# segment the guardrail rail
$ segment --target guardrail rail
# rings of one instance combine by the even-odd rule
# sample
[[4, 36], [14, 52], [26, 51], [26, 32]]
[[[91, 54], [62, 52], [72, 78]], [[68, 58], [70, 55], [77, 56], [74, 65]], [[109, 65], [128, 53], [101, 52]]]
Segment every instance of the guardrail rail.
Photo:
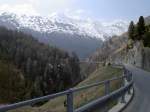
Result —
[[[91, 110], [94, 106], [99, 105], [99, 107], [103, 106], [105, 104], [111, 99], [116, 99], [120, 97], [122, 97], [122, 100], [124, 100], [124, 96], [126, 92], [130, 91], [133, 85], [133, 82], [132, 73], [123, 67], [124, 71], [124, 73], [123, 75], [119, 77], [115, 77], [111, 79], [110, 79], [100, 82], [85, 86], [77, 88], [72, 88], [68, 90], [54, 94], [49, 95], [33, 99], [12, 104], [8, 105], [1, 106], [0, 108], [0, 112], [7, 112], [5, 111], [16, 109], [20, 107], [33, 105], [34, 104], [45, 101], [58, 97], [66, 95], [67, 97], [67, 112], [87, 112], [87, 110]], [[88, 103], [89, 104], [83, 105], [83, 106], [76, 109], [74, 109], [73, 102], [73, 94], [76, 92], [86, 89], [98, 86], [100, 85], [104, 85], [105, 87], [105, 95], [95, 100]], [[129, 83], [126, 85], [124, 85], [120, 88], [110, 93], [110, 82], [114, 81], [115, 80], [120, 80], [124, 81], [125, 78]]]

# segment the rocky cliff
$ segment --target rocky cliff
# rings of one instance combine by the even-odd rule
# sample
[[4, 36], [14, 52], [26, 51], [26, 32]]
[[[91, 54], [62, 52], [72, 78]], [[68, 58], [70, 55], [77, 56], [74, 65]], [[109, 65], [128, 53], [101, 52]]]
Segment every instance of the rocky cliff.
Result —
[[144, 48], [143, 53], [143, 68], [148, 69], [146, 70], [150, 70], [150, 48]]
[[118, 49], [109, 57], [109, 61], [112, 63], [119, 64], [124, 63], [131, 64], [144, 69], [150, 70], [150, 48], [146, 47], [144, 47], [142, 42], [137, 42], [133, 43], [133, 44], [132, 48], [128, 49], [127, 46], [123, 46], [122, 48]]

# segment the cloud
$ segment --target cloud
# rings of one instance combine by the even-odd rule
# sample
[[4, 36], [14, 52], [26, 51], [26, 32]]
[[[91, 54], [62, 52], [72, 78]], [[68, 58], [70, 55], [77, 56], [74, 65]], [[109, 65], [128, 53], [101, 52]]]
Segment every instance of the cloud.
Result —
[[38, 13], [31, 4], [22, 4], [12, 5], [8, 4], [4, 4], [0, 6], [0, 12], [6, 12], [15, 13], [20, 15], [24, 14], [29, 15], [38, 15]]
[[18, 14], [26, 14], [31, 15], [36, 14], [47, 15], [54, 12], [63, 11], [67, 9], [68, 8], [72, 8], [73, 3], [77, 0], [14, 0], [13, 2], [10, 0], [7, 1], [9, 2], [1, 1], [0, 2], [0, 12], [14, 12]]
[[[43, 8], [39, 10], [42, 11], [44, 14], [46, 12], [48, 14], [55, 12], [61, 12], [66, 10], [67, 9], [71, 9], [73, 4], [75, 0], [45, 0], [43, 3], [43, 0], [39, 0], [39, 1], [41, 5], [39, 5], [39, 7]], [[44, 6], [41, 6], [42, 5]]]
[[[74, 4], [78, 1], [76, 0], [13, 0], [13, 3], [12, 0], [7, 0], [7, 2], [3, 1], [0, 1], [0, 12], [13, 12], [19, 14], [36, 15], [42, 15], [46, 16], [54, 12], [65, 12], [67, 9], [72, 10], [74, 9]], [[77, 10], [79, 11], [75, 12], [76, 14], [80, 14], [84, 11], [82, 10]]]
[[26, 3], [31, 4], [33, 6], [39, 6], [40, 4], [40, 0], [26, 0]]
[[68, 17], [80, 20], [83, 19], [91, 19], [89, 18], [90, 12], [88, 11], [86, 11], [82, 9], [76, 9], [70, 10], [68, 9], [64, 11], [65, 15], [69, 16]]

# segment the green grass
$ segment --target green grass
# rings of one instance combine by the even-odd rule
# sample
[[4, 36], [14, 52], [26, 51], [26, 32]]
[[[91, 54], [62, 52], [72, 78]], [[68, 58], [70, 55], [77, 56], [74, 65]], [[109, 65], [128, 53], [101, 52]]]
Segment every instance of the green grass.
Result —
[[[111, 78], [115, 76], [118, 76], [122, 74], [122, 70], [117, 68], [115, 68], [108, 66], [106, 67], [100, 66], [99, 69], [98, 69], [94, 72], [86, 79], [77, 85], [76, 87], [79, 87], [90, 84], [105, 80]], [[64, 95], [63, 97], [59, 97], [51, 100], [42, 106], [40, 107], [25, 107], [21, 109], [15, 110], [12, 112], [66, 112], [66, 109], [63, 104], [66, 99], [66, 98]], [[78, 92], [74, 94], [74, 107], [76, 108], [81, 106], [95, 99], [104, 95], [104, 86], [101, 85], [101, 86], [94, 87], [89, 89]], [[111, 84], [112, 91], [120, 87], [120, 82], [118, 81], [116, 81], [112, 83]]]

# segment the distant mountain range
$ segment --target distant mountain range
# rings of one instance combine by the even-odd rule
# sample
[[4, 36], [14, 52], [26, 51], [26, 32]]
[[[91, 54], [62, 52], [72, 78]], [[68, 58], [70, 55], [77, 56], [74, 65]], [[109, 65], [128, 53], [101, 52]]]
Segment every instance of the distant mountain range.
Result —
[[57, 13], [47, 17], [37, 16], [18, 15], [14, 13], [9, 13], [5, 12], [0, 14], [0, 26], [4, 26], [8, 28], [9, 29], [18, 30], [31, 35], [36, 38], [40, 41], [51, 45], [59, 47], [66, 50], [70, 52], [74, 51], [78, 54], [80, 58], [84, 58], [88, 56], [94, 51], [101, 46], [102, 42], [106, 40], [107, 40], [114, 35], [119, 35], [127, 31], [128, 26], [128, 22], [120, 20], [107, 23], [102, 22], [100, 21], [96, 21], [89, 19], [77, 19], [66, 16], [68, 15], [62, 14], [57, 14]]

